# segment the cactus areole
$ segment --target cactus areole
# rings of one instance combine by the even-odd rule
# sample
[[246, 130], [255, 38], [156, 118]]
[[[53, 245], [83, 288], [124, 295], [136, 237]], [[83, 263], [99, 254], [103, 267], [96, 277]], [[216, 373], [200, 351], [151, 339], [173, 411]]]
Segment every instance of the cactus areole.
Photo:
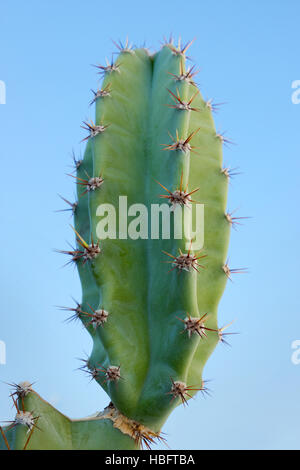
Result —
[[[207, 393], [207, 386], [202, 376], [204, 365], [218, 343], [224, 340], [224, 334], [217, 322], [217, 307], [231, 272], [226, 260], [232, 219], [226, 212], [227, 191], [231, 170], [222, 166], [222, 148], [227, 139], [216, 131], [212, 115], [216, 105], [203, 99], [195, 83], [196, 70], [187, 66], [185, 54], [189, 44], [182, 48], [169, 41], [153, 56], [144, 48], [136, 49], [119, 45], [120, 53], [114, 62], [95, 66], [104, 79], [100, 89], [93, 91], [92, 103], [96, 108], [95, 121], [84, 122], [86, 147], [83, 160], [75, 160], [74, 180], [78, 197], [75, 203], [68, 203], [74, 216], [73, 233], [76, 244], [72, 250], [61, 251], [77, 266], [82, 286], [82, 301], [73, 307], [71, 319], [81, 320], [93, 339], [93, 351], [81, 368], [108, 393], [110, 403], [103, 411], [87, 419], [71, 420], [40, 398], [29, 383], [14, 385], [12, 395], [17, 417], [0, 429], [0, 449], [138, 449], [162, 440], [161, 430], [172, 409], [185, 404], [198, 392]], [[120, 211], [120, 201], [127, 206]]]

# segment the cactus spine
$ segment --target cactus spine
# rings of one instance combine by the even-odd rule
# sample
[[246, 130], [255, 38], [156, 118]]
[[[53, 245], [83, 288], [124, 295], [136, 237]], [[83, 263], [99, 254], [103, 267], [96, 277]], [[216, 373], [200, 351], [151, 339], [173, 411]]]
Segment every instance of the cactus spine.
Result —
[[[153, 56], [146, 50], [120, 46], [120, 54], [114, 63], [96, 67], [104, 77], [101, 89], [93, 92], [96, 111], [95, 122], [87, 122], [82, 126], [88, 131], [86, 149], [83, 160], [76, 162], [77, 203], [73, 204], [76, 249], [64, 252], [77, 264], [82, 286], [82, 302], [74, 308], [74, 317], [82, 321], [93, 339], [93, 351], [83, 367], [110, 396], [111, 404], [100, 414], [87, 420], [71, 421], [41, 399], [31, 388], [25, 393], [15, 388], [17, 415], [33, 408], [39, 420], [29, 424], [19, 420], [2, 429], [2, 447], [22, 448], [127, 449], [139, 448], [143, 441], [147, 446], [160, 436], [161, 428], [174, 407], [186, 403], [198, 391], [207, 392], [202, 376], [204, 364], [223, 335], [217, 323], [217, 306], [231, 272], [226, 261], [232, 218], [225, 211], [230, 170], [222, 168], [222, 149], [225, 138], [216, 132], [212, 116], [213, 103], [204, 101], [194, 81], [195, 68], [186, 68], [185, 53], [189, 44], [182, 48], [169, 41]], [[193, 233], [192, 221], [196, 215], [196, 205], [191, 198], [204, 205], [204, 248], [194, 252], [194, 243], [199, 233]], [[104, 203], [108, 212], [118, 207], [121, 212], [116, 219], [107, 220], [107, 229], [116, 228], [116, 237], [99, 239], [99, 224]], [[171, 234], [162, 234], [163, 226], [162, 220], [153, 228], [153, 221], [162, 202], [167, 203], [162, 215], [170, 219]], [[181, 226], [179, 212], [182, 207], [187, 207], [182, 237], [173, 236]], [[144, 210], [151, 215], [151, 224], [145, 216]], [[134, 233], [139, 235], [128, 237], [127, 230]]]

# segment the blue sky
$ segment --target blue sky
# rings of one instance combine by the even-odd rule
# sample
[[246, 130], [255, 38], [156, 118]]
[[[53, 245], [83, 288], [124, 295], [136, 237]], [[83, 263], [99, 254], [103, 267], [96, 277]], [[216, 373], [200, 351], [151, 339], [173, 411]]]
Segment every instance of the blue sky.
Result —
[[[94, 0], [36, 1], [1, 4], [0, 33], [1, 44], [0, 79], [6, 83], [6, 105], [0, 105], [0, 140], [2, 196], [0, 200], [1, 227], [0, 240], [2, 248], [0, 277], [1, 293], [0, 340], [5, 341], [7, 349], [7, 365], [0, 365], [0, 380], [8, 382], [25, 380], [37, 381], [36, 390], [70, 417], [82, 417], [102, 408], [108, 403], [105, 394], [76, 369], [79, 364], [76, 358], [91, 350], [90, 336], [79, 326], [62, 323], [64, 316], [53, 306], [70, 304], [70, 296], [80, 299], [80, 284], [74, 268], [61, 269], [63, 259], [52, 251], [72, 238], [68, 213], [54, 213], [63, 206], [56, 193], [72, 198], [75, 186], [68, 176], [72, 148], [78, 153], [84, 149], [79, 143], [84, 134], [80, 128], [82, 120], [93, 117], [93, 111], [88, 105], [91, 98], [90, 89], [97, 86], [97, 77], [91, 64], [100, 63], [116, 49], [110, 40], [130, 38], [135, 44], [158, 48], [164, 35], [182, 36], [184, 42], [197, 37], [189, 53], [201, 70], [198, 80], [204, 97], [227, 103], [216, 116], [217, 128], [227, 132], [237, 145], [225, 148], [224, 159], [227, 165], [240, 167], [241, 174], [232, 181], [228, 206], [232, 210], [238, 207], [240, 215], [253, 216], [231, 237], [230, 260], [232, 267], [249, 267], [249, 274], [238, 275], [228, 285], [219, 309], [220, 325], [236, 319], [234, 329], [242, 334], [231, 337], [232, 348], [218, 347], [206, 366], [205, 378], [211, 379], [212, 397], [204, 400], [200, 395], [184, 409], [180, 407], [170, 417], [164, 429], [172, 449], [299, 449], [300, 417], [299, 389], [300, 383], [300, 367], [291, 363], [292, 342], [300, 338], [298, 283], [300, 262], [298, 244], [299, 236], [300, 106], [292, 103], [292, 81], [300, 80], [299, 59], [299, 26], [300, 4], [295, 0], [270, 0], [246, 2], [225, 0], [180, 2], [176, 0], [146, 2], [117, 0], [110, 4]], [[12, 417], [7, 387], [0, 382], [0, 419]]]

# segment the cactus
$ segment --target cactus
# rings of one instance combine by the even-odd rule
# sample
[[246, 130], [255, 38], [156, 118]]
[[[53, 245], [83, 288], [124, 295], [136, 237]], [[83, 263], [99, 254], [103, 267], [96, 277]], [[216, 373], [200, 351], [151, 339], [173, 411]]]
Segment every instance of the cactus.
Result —
[[[111, 402], [104, 411], [84, 420], [72, 421], [41, 399], [28, 383], [15, 385], [12, 394], [17, 413], [16, 419], [0, 430], [2, 435], [1, 448], [36, 449], [138, 449], [144, 444], [148, 446], [162, 438], [161, 429], [172, 410], [180, 404], [185, 405], [199, 390], [203, 395], [209, 391], [202, 377], [204, 365], [218, 343], [225, 340], [224, 328], [217, 327], [217, 308], [227, 280], [235, 270], [230, 269], [226, 261], [230, 230], [236, 218], [226, 211], [227, 189], [232, 170], [222, 167], [222, 147], [228, 140], [215, 129], [212, 114], [217, 105], [203, 99], [194, 80], [197, 70], [186, 66], [186, 52], [190, 44], [176, 46], [172, 40], [165, 42], [160, 51], [151, 56], [145, 48], [136, 49], [119, 43], [120, 54], [115, 62], [95, 66], [104, 79], [101, 88], [93, 92], [92, 104], [97, 108], [95, 122], [85, 122], [82, 127], [88, 132], [86, 149], [83, 160], [75, 160], [75, 173], [71, 175], [76, 182], [78, 198], [76, 203], [68, 203], [74, 215], [75, 249], [62, 251], [78, 267], [83, 293], [81, 303], [71, 307], [71, 319], [80, 320], [93, 338], [93, 349], [89, 358], [84, 361], [82, 367], [109, 395]], [[195, 233], [192, 222], [197, 216], [197, 202], [204, 205], [204, 246], [196, 251], [195, 240], [199, 241], [201, 228], [197, 225]], [[160, 233], [164, 228], [161, 219], [158, 223], [159, 208], [170, 221], [171, 233]], [[100, 229], [105, 228], [116, 236], [99, 236]], [[119, 212], [115, 220], [111, 212], [117, 208]], [[184, 229], [181, 236], [175, 236], [182, 227], [182, 220]], [[151, 224], [144, 214], [151, 215]]]

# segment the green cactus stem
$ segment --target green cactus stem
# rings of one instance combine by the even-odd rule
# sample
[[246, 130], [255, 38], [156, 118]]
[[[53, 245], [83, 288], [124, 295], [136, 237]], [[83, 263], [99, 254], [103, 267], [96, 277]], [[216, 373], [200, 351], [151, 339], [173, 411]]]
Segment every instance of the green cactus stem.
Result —
[[26, 448], [105, 449], [138, 449], [142, 442], [150, 445], [159, 437], [163, 425], [174, 408], [189, 401], [197, 392], [208, 393], [207, 386], [202, 376], [204, 365], [218, 343], [224, 340], [224, 328], [218, 328], [217, 315], [218, 304], [228, 279], [234, 271], [226, 263], [232, 217], [225, 211], [230, 170], [222, 167], [222, 149], [227, 140], [216, 131], [212, 115], [216, 105], [203, 99], [195, 83], [196, 68], [186, 66], [186, 52], [190, 44], [176, 46], [171, 41], [164, 44], [160, 51], [151, 56], [145, 48], [136, 49], [118, 44], [120, 53], [115, 62], [95, 66], [103, 79], [102, 87], [94, 91], [91, 103], [96, 107], [95, 121], [85, 122], [82, 127], [87, 131], [84, 159], [75, 162], [76, 173], [72, 175], [76, 182], [78, 199], [73, 205], [67, 201], [73, 211], [76, 248], [65, 252], [77, 266], [82, 286], [82, 301], [72, 309], [72, 318], [80, 319], [92, 337], [94, 348], [82, 367], [109, 395], [112, 404], [101, 415], [83, 420], [71, 421], [42, 400], [35, 392], [29, 391], [25, 398], [18, 396], [18, 410], [35, 410], [37, 418], [31, 428], [19, 419], [3, 429], [2, 447], [24, 448], [28, 431], [34, 430]]

